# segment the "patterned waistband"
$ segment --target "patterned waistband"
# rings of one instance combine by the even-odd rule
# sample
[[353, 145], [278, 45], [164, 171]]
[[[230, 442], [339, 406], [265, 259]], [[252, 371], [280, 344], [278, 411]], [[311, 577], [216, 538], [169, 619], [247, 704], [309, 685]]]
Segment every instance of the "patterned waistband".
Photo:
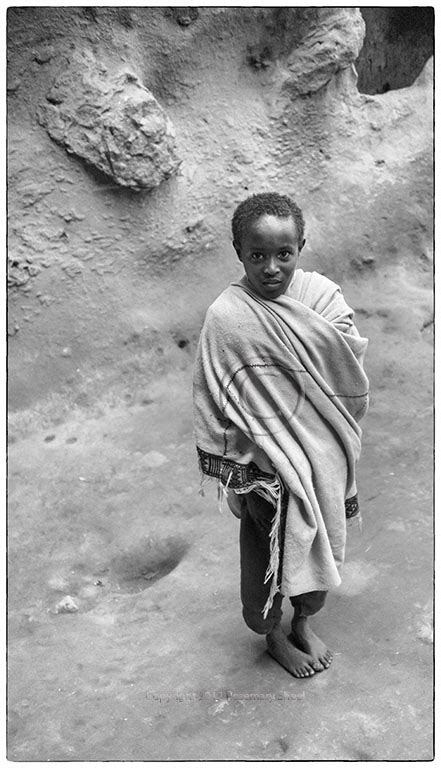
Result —
[[353, 517], [359, 514], [359, 508], [358, 497], [359, 496], [355, 495], [345, 500], [345, 514], [348, 519]]
[[259, 481], [272, 482], [276, 476], [262, 471], [253, 461], [246, 465], [241, 464], [230, 459], [210, 454], [197, 447], [201, 471], [206, 475], [219, 479], [222, 484], [233, 490], [243, 490]]
[[[243, 492], [250, 490], [259, 482], [272, 484], [277, 476], [263, 472], [253, 461], [246, 465], [240, 464], [233, 460], [208, 453], [197, 447], [201, 471], [206, 475], [220, 480], [221, 484], [233, 490], [237, 490]], [[359, 514], [359, 509], [358, 496], [355, 495], [345, 500], [345, 515], [348, 519], [354, 517]]]

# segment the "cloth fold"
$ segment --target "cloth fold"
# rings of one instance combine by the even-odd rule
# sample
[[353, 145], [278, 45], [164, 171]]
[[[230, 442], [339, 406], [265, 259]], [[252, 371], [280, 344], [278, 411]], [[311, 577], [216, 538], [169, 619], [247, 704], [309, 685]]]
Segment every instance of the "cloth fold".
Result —
[[[353, 322], [353, 313], [336, 284], [318, 273], [297, 269], [288, 292], [274, 300], [263, 299], [251, 290], [245, 278], [229, 286], [208, 309], [197, 350], [194, 373], [194, 429], [202, 472], [238, 493], [257, 492], [267, 493], [270, 485], [275, 511], [272, 532], [271, 567], [272, 587], [269, 604], [277, 590], [289, 596], [317, 590], [326, 590], [340, 583], [339, 568], [343, 562], [346, 536], [345, 501], [351, 499], [352, 515], [357, 491], [355, 472], [361, 448], [361, 430], [358, 423], [368, 408], [368, 381], [362, 367], [367, 341], [358, 334]], [[283, 558], [279, 558], [280, 502], [282, 486], [289, 492], [283, 547]]]

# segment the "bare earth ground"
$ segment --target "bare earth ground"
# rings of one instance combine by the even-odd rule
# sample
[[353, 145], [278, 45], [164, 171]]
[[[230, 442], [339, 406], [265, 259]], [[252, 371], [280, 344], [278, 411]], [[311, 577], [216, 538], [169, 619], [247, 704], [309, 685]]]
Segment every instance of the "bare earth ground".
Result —
[[[242, 621], [238, 587], [238, 524], [227, 508], [217, 511], [215, 486], [207, 485], [204, 497], [198, 495], [199, 477], [192, 436], [191, 409], [191, 354], [182, 348], [182, 366], [147, 387], [116, 392], [98, 405], [75, 409], [64, 419], [55, 411], [18, 413], [10, 431], [10, 523], [9, 758], [13, 760], [174, 760], [178, 759], [305, 760], [428, 760], [432, 754], [431, 715], [432, 453], [431, 346], [427, 338], [430, 295], [395, 267], [393, 272], [343, 287], [348, 300], [357, 310], [358, 326], [371, 340], [367, 365], [372, 385], [372, 406], [364, 427], [364, 448], [359, 475], [364, 530], [351, 526], [342, 585], [330, 595], [314, 627], [336, 653], [330, 669], [307, 681], [292, 678], [265, 653], [263, 639], [250, 632]], [[69, 594], [78, 610], [58, 613], [56, 605]], [[378, 285], [384, 305], [378, 305]]]

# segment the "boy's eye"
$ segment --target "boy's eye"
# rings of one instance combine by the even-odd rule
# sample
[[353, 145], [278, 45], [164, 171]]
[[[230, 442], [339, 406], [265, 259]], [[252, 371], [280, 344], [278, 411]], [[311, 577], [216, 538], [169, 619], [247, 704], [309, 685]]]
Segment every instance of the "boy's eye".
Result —
[[251, 260], [255, 262], [261, 261], [264, 257], [263, 258], [263, 254], [256, 252], [251, 254]]
[[289, 259], [291, 255], [291, 252], [287, 250], [285, 250], [279, 253], [279, 258], [284, 261]]

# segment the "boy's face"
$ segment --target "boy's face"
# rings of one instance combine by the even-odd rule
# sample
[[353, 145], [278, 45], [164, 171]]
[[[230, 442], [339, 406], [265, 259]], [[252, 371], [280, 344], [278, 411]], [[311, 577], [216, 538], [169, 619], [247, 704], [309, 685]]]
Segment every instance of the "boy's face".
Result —
[[233, 243], [239, 258], [243, 265], [248, 281], [254, 290], [262, 297], [266, 299], [274, 299], [285, 293], [291, 281], [298, 263], [300, 251], [304, 244], [299, 245], [297, 229], [293, 216], [281, 217], [270, 215], [263, 215], [250, 224], [240, 243]]

